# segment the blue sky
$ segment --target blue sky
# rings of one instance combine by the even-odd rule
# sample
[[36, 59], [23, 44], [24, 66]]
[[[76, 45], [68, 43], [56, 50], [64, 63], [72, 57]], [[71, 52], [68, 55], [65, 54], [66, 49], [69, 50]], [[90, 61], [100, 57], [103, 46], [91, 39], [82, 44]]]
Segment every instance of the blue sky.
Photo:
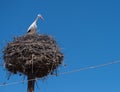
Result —
[[[26, 34], [27, 29], [32, 22], [33, 22], [39, 12], [42, 14], [45, 20], [38, 22], [38, 28], [40, 33], [52, 35], [56, 40], [58, 44], [62, 49], [62, 51], [65, 55], [64, 62], [68, 65], [64, 68], [59, 68], [59, 72], [67, 71], [77, 69], [83, 67], [105, 63], [113, 61], [120, 60], [120, 0], [0, 0], [0, 28], [1, 32], [0, 37], [0, 49], [3, 49], [7, 42], [11, 41], [13, 38], [13, 36], [18, 36]], [[92, 92], [120, 92], [120, 63], [104, 67], [73, 73], [59, 76], [55, 77], [50, 77], [43, 81], [38, 81], [39, 88], [35, 88], [35, 92]], [[26, 92], [27, 87], [27, 83], [0, 87], [0, 92]], [[6, 70], [2, 67], [0, 67], [0, 83], [6, 81]], [[21, 81], [22, 77], [17, 76], [19, 75], [14, 75], [6, 83], [10, 83], [16, 81]], [[3, 61], [1, 58], [1, 64]]]

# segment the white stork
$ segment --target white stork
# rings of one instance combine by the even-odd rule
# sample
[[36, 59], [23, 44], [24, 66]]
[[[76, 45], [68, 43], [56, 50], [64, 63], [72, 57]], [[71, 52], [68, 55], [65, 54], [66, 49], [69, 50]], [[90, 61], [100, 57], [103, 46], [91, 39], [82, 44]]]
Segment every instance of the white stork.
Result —
[[36, 19], [35, 20], [29, 27], [27, 31], [28, 32], [26, 33], [31, 35], [36, 33], [37, 29], [37, 25], [36, 24], [39, 18], [43, 20], [44, 20], [41, 14], [38, 14]]

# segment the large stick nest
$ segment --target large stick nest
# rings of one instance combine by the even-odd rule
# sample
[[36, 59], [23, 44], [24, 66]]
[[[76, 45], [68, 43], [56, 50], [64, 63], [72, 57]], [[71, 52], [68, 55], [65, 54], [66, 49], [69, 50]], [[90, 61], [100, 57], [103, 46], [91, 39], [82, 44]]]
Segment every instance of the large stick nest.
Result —
[[4, 57], [5, 65], [6, 69], [12, 73], [17, 74], [15, 73], [19, 73], [29, 76], [27, 75], [33, 74], [34, 76], [38, 78], [42, 78], [42, 77], [46, 76], [51, 73], [55, 70], [56, 70], [58, 66], [62, 63], [63, 58], [63, 54], [61, 53], [59, 48], [56, 43], [56, 42], [51, 36], [45, 35], [27, 35], [23, 36], [14, 38], [13, 42], [8, 43], [4, 51]]

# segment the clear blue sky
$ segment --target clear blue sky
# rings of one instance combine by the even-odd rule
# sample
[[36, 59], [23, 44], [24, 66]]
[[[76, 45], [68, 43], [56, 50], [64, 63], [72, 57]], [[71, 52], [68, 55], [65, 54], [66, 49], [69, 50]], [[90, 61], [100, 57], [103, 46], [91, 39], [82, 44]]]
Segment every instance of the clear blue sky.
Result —
[[[67, 65], [67, 67], [59, 70], [60, 72], [65, 71], [72, 70], [83, 67], [87, 66], [100, 64], [109, 62], [111, 61], [120, 60], [120, 0], [0, 0], [0, 49], [3, 49], [7, 42], [11, 41], [14, 36], [24, 35], [28, 27], [33, 21], [38, 13], [41, 13], [44, 17], [45, 20], [43, 22], [41, 21], [38, 22], [38, 28], [41, 33], [52, 35], [56, 39], [58, 43], [65, 55], [65, 59], [64, 60]], [[35, 87], [35, 92], [120, 92], [120, 63], [104, 67], [73, 73], [66, 75], [61, 75], [57, 77], [50, 77], [43, 81], [38, 82], [39, 89]], [[26, 92], [27, 83], [23, 83], [25, 84], [20, 84], [8, 86], [0, 87], [0, 92]], [[0, 67], [0, 84], [6, 80], [6, 70]], [[11, 77], [8, 83], [22, 80], [22, 78], [16, 75]], [[2, 59], [0, 62], [4, 62]]]

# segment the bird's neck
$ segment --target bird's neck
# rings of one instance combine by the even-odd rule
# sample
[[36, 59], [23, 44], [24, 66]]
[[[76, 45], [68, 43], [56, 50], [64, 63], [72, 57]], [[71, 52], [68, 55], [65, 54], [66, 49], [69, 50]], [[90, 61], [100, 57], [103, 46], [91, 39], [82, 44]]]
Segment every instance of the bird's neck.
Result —
[[39, 17], [38, 16], [35, 20], [35, 24], [37, 22]]

